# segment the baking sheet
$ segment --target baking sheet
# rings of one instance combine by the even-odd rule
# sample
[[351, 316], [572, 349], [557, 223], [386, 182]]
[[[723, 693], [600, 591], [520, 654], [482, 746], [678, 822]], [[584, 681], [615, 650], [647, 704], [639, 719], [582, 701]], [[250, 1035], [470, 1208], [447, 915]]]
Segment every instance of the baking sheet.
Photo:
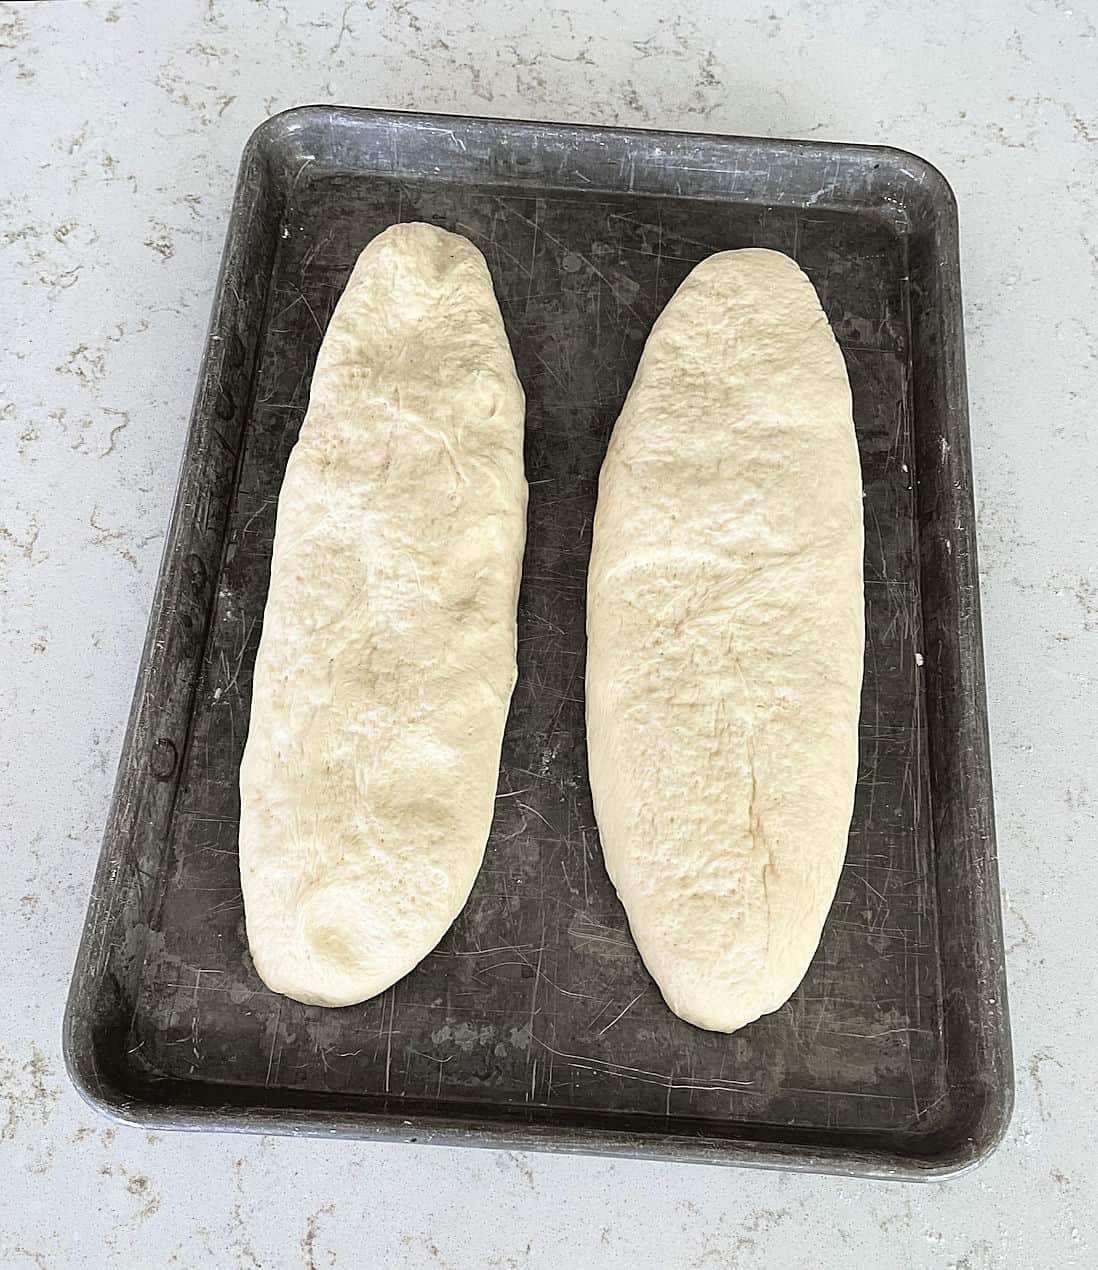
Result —
[[[109, 1113], [145, 1124], [320, 1132], [585, 1149], [907, 1176], [937, 1175], [976, 1160], [998, 1139], [1009, 1113], [1011, 1087], [975, 571], [954, 207], [945, 182], [921, 159], [880, 149], [617, 131], [309, 107], [268, 120], [246, 150], [169, 544], [67, 1020], [66, 1055], [78, 1088]], [[584, 586], [599, 465], [651, 323], [688, 270], [712, 251], [752, 245], [789, 251], [814, 280], [848, 361], [865, 485], [867, 646], [858, 791], [846, 865], [813, 967], [787, 1006], [730, 1037], [696, 1030], [668, 1012], [639, 959], [601, 859], [587, 778], [583, 718]], [[359, 250], [389, 223], [415, 218], [465, 233], [486, 253], [526, 394], [529, 533], [519, 611], [519, 678], [504, 743], [496, 816], [483, 868], [465, 910], [434, 953], [385, 995], [358, 1007], [324, 1011], [269, 993], [247, 957], [236, 856], [237, 778], [266, 589], [278, 487], [302, 418], [320, 337]]]

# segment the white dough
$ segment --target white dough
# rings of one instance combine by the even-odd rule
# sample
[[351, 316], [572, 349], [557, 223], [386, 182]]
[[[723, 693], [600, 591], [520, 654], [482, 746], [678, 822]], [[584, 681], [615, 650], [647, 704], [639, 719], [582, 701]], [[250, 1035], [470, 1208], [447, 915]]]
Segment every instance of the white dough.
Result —
[[605, 859], [644, 961], [674, 1013], [698, 1026], [729, 1033], [782, 1005], [796, 989], [816, 949], [844, 859], [857, 771], [857, 731], [864, 639], [860, 468], [844, 361], [810, 282], [791, 259], [777, 252], [752, 249], [716, 254], [693, 269], [655, 324], [609, 446], [601, 475], [588, 588], [587, 722], [590, 776]]
[[427, 224], [401, 224], [384, 231], [363, 250], [333, 316], [317, 360], [307, 413], [280, 494], [269, 593], [255, 672], [250, 730], [241, 768], [240, 860], [249, 946], [257, 969], [268, 987], [304, 1002], [333, 1006], [357, 1003], [390, 987], [431, 951], [463, 907], [482, 861], [493, 813], [503, 729], [516, 676], [516, 605], [524, 541], [527, 492], [523, 466], [524, 399], [484, 258], [468, 240]]

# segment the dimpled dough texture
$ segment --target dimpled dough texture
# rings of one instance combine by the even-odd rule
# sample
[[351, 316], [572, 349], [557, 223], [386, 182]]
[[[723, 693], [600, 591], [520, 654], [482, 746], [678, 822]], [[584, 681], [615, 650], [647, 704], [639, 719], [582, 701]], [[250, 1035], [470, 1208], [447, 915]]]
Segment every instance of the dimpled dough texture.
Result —
[[503, 729], [516, 674], [516, 604], [524, 540], [527, 493], [522, 456], [524, 401], [484, 258], [467, 239], [424, 224], [403, 224], [384, 231], [361, 254], [327, 329], [312, 382], [309, 408], [280, 493], [269, 593], [255, 672], [250, 730], [241, 768], [240, 860], [249, 948], [267, 986], [302, 1002], [333, 1006], [357, 1003], [390, 987], [431, 951], [464, 905], [481, 863], [493, 813]]
[[590, 776], [605, 859], [645, 963], [674, 1013], [701, 1027], [729, 1033], [782, 1006], [800, 983], [817, 946], [844, 859], [857, 771], [857, 729], [864, 643], [861, 484], [850, 394], [842, 356], [810, 282], [791, 259], [777, 252], [752, 249], [715, 254], [692, 270], [654, 326], [602, 466], [588, 589], [587, 717]]

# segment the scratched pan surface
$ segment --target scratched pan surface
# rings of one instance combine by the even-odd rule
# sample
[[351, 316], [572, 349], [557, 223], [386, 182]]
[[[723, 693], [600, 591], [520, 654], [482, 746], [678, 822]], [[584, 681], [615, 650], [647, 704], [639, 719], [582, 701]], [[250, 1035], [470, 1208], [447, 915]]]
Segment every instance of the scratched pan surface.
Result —
[[[274, 118], [255, 134], [245, 154], [168, 548], [66, 1022], [66, 1058], [79, 1089], [110, 1115], [145, 1124], [324, 1133], [604, 1151], [914, 1177], [942, 1174], [979, 1159], [998, 1139], [1010, 1110], [1011, 1082], [982, 678], [954, 209], [946, 183], [918, 158], [887, 150], [401, 115], [312, 107]], [[714, 251], [754, 244], [790, 252], [813, 278], [842, 345], [850, 373], [865, 483], [867, 641], [859, 782], [846, 866], [818, 953], [803, 984], [786, 1007], [730, 1037], [696, 1030], [670, 1014], [642, 966], [601, 860], [586, 771], [583, 704], [585, 576], [599, 463], [652, 322], [692, 265]], [[529, 537], [519, 611], [520, 675], [503, 748], [496, 816], [483, 868], [465, 910], [433, 955], [380, 999], [329, 1011], [282, 999], [264, 988], [248, 959], [237, 870], [238, 763], [248, 724], [251, 675], [264, 607], [277, 494], [303, 416], [320, 337], [359, 250], [386, 225], [418, 218], [467, 234], [487, 255], [528, 402]]]

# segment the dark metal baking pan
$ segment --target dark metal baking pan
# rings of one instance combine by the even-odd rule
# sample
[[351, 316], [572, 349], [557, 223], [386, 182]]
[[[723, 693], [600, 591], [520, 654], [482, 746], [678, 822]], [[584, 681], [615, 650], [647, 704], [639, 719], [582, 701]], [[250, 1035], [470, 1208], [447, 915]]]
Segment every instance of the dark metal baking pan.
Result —
[[[1001, 1137], [1013, 1098], [981, 651], [954, 198], [943, 178], [921, 159], [890, 149], [306, 107], [270, 119], [254, 133], [243, 158], [181, 480], [65, 1026], [66, 1062], [79, 1091], [111, 1117], [148, 1126], [308, 1133], [592, 1151], [914, 1178], [946, 1174], [979, 1159]], [[761, 244], [792, 253], [816, 283], [849, 365], [865, 483], [867, 647], [858, 790], [846, 867], [812, 970], [787, 1006], [730, 1037], [702, 1032], [673, 1017], [645, 973], [601, 861], [586, 772], [583, 711], [584, 587], [598, 466], [652, 321], [693, 264], [714, 250]], [[267, 992], [248, 960], [237, 871], [237, 767], [248, 723], [251, 673], [263, 612], [277, 493], [308, 398], [311, 371], [325, 325], [358, 251], [387, 224], [422, 218], [469, 235], [489, 261], [528, 401], [529, 536], [520, 604], [520, 676], [504, 744], [497, 811], [483, 869], [465, 911], [434, 953], [382, 998], [345, 1010], [309, 1008]]]

